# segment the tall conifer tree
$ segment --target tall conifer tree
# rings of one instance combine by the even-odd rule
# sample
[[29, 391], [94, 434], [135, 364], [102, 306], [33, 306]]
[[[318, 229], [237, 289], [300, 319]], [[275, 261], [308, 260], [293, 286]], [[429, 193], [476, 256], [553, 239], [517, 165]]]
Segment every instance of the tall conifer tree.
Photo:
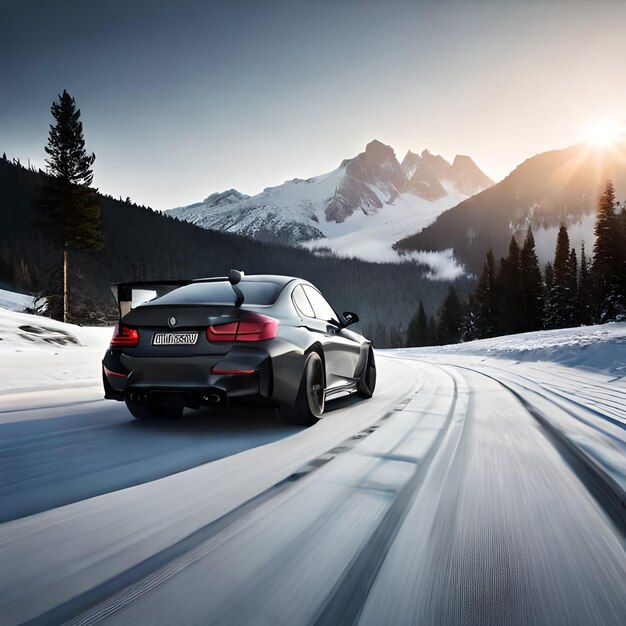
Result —
[[621, 244], [618, 219], [615, 212], [615, 195], [612, 181], [606, 181], [604, 190], [598, 201], [595, 226], [595, 241], [593, 255], [592, 277], [595, 292], [596, 312], [596, 321], [603, 322], [612, 320], [624, 312], [624, 299], [626, 295], [622, 293], [621, 284], [623, 280], [624, 265], [622, 261], [623, 253], [620, 248]]
[[561, 225], [558, 232], [551, 284], [546, 296], [546, 315], [545, 324], [547, 328], [561, 328], [574, 324], [576, 302], [572, 287], [572, 272], [569, 243], [569, 236], [565, 225]]
[[501, 304], [497, 324], [499, 334], [509, 334], [518, 333], [523, 330], [522, 306], [522, 282], [520, 250], [516, 240], [512, 235], [509, 247], [509, 253], [507, 259], [502, 259], [497, 279], [498, 293]]
[[475, 326], [477, 338], [486, 338], [495, 336], [497, 332], [497, 320], [499, 312], [499, 300], [497, 291], [495, 263], [493, 254], [490, 249], [486, 256], [485, 264], [474, 295], [476, 315], [475, 316]]
[[[46, 160], [49, 176], [40, 198], [37, 224], [48, 238], [52, 239], [63, 251], [63, 296], [62, 319], [67, 322], [69, 317], [69, 251], [73, 249], [85, 252], [96, 252], [104, 247], [100, 210], [95, 201], [95, 194], [90, 188], [93, 178], [92, 166], [96, 155], [86, 153], [82, 124], [80, 120], [80, 110], [76, 108], [74, 100], [65, 89], [57, 101], [53, 102], [50, 110], [55, 121], [50, 127], [48, 143], [45, 150], [48, 155]], [[53, 307], [53, 312], [59, 316], [58, 307]]]
[[531, 226], [529, 225], [523, 247], [520, 256], [521, 290], [522, 290], [521, 308], [523, 321], [522, 330], [527, 331], [538, 330], [542, 328], [543, 306], [543, 287], [541, 273], [538, 260], [535, 249], [535, 241]]

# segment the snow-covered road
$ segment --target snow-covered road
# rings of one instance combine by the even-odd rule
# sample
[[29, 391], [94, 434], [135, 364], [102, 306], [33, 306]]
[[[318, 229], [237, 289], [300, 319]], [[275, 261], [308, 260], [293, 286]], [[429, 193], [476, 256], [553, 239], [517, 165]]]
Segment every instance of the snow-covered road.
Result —
[[346, 398], [330, 403], [326, 418], [310, 430], [286, 426], [270, 410], [242, 409], [228, 413], [189, 412], [181, 422], [138, 423], [120, 403], [102, 400], [99, 363], [111, 330], [80, 328], [0, 308], [0, 624], [103, 621], [124, 624], [433, 624], [619, 624], [626, 614], [624, 490], [626, 486], [626, 323], [537, 333], [436, 348], [379, 352], [379, 385], [373, 400]]
[[398, 352], [388, 357], [379, 354], [379, 388], [373, 400], [344, 399], [330, 405], [328, 416], [310, 430], [285, 427], [270, 412], [198, 413], [176, 423], [136, 424], [119, 404], [99, 400], [96, 386], [50, 391], [21, 406], [11, 405], [20, 394], [6, 395], [0, 410], [2, 515], [7, 521], [0, 526], [0, 618], [1, 624], [61, 622], [139, 624], [502, 624], [621, 624], [626, 613], [623, 506], [598, 478], [619, 482], [623, 468], [626, 389], [621, 381], [579, 369], [531, 364], [517, 372], [512, 362], [443, 353]]

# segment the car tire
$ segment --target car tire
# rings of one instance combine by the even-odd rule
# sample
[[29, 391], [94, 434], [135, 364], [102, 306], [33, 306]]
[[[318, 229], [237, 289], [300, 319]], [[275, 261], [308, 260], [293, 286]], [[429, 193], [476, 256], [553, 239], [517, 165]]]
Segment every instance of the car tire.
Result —
[[357, 382], [357, 394], [364, 398], [372, 398], [376, 384], [376, 367], [374, 353], [370, 345], [365, 366]]
[[314, 351], [307, 354], [297, 396], [293, 404], [280, 406], [280, 415], [282, 420], [291, 424], [309, 426], [315, 424], [322, 416], [325, 406], [325, 377], [324, 366], [321, 356]]
[[180, 406], [164, 406], [154, 401], [140, 401], [133, 398], [132, 394], [126, 394], [125, 399], [125, 403], [130, 413], [137, 419], [178, 419], [182, 417], [184, 407]]

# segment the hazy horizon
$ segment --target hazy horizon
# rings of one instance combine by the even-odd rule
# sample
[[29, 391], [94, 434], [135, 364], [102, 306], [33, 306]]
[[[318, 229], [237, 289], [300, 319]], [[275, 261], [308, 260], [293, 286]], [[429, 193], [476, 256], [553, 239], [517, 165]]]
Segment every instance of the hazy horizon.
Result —
[[0, 152], [43, 168], [51, 102], [66, 88], [81, 107], [87, 149], [96, 153], [94, 185], [103, 192], [161, 209], [197, 202], [212, 193], [233, 187], [250, 195], [295, 177], [306, 178], [334, 170], [342, 160], [356, 155], [374, 138], [393, 147], [400, 161], [408, 149], [417, 152], [427, 149], [451, 161], [456, 154], [468, 154], [493, 180], [500, 180], [521, 162], [539, 152], [566, 147], [583, 140], [585, 126], [601, 118], [622, 121], [626, 86], [618, 80], [626, 48], [620, 25], [626, 22], [626, 5], [615, 1], [593, 2], [427, 2], [338, 0], [253, 2], [158, 2], [114, 0], [86, 5], [76, 1], [0, 3], [0, 83], [5, 88], [0, 111]]

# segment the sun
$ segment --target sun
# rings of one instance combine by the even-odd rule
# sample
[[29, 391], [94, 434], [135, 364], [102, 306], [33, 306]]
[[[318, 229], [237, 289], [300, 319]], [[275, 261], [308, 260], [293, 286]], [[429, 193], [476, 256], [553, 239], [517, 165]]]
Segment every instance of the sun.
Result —
[[625, 128], [616, 121], [612, 119], [601, 119], [587, 125], [585, 129], [586, 142], [595, 147], [602, 148], [606, 148], [610, 147], [619, 141], [623, 136]]

